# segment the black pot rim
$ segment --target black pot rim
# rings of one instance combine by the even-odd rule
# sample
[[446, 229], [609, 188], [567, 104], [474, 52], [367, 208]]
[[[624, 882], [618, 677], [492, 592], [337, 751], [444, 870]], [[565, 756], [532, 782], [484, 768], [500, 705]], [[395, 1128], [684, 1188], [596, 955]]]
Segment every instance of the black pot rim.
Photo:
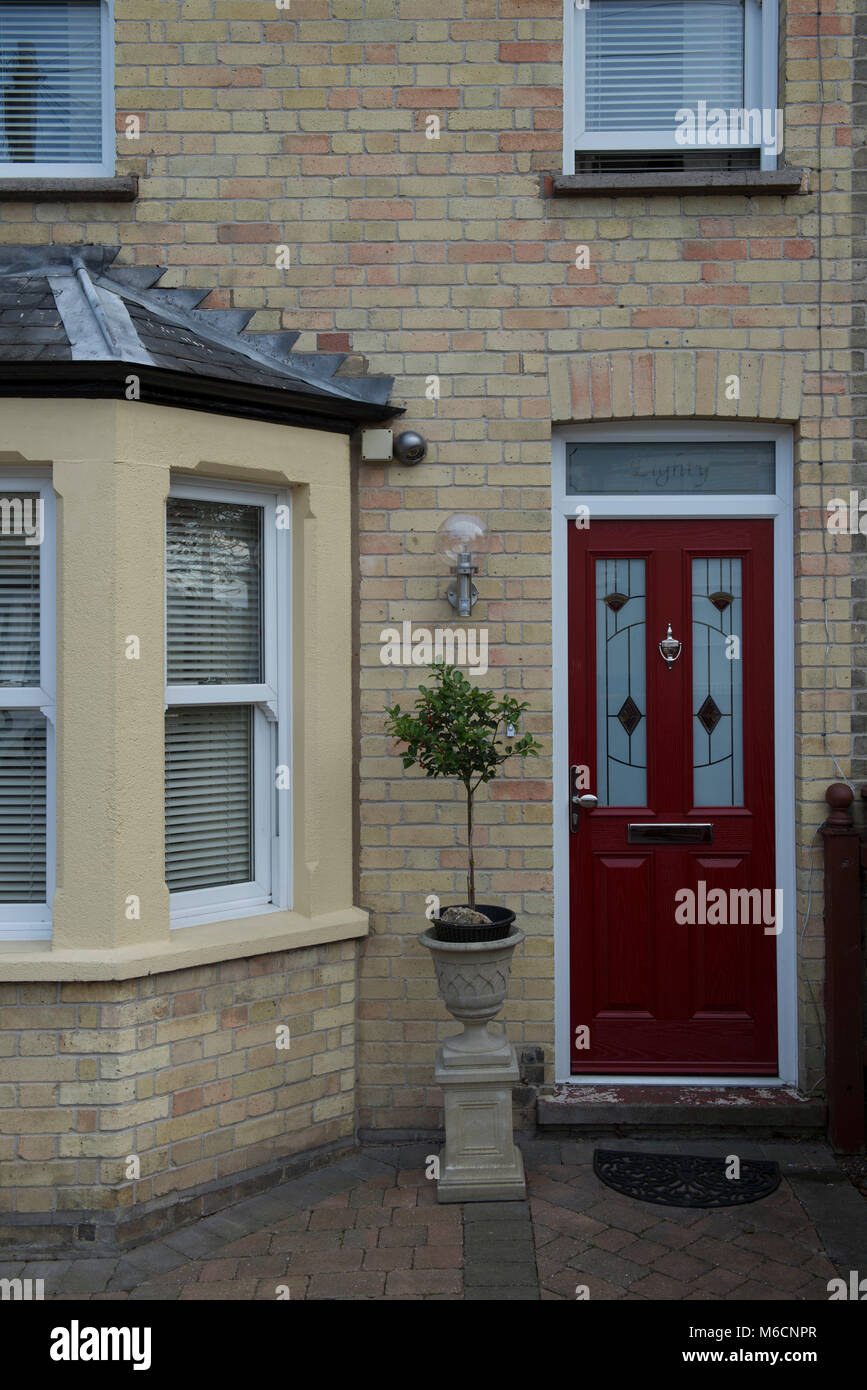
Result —
[[[431, 919], [436, 939], [445, 941], [470, 943], [506, 939], [511, 934], [511, 930], [516, 918], [515, 912], [498, 905], [476, 903], [475, 910], [484, 913], [493, 919], [489, 923], [481, 924], [465, 925], [442, 921], [441, 914]], [[466, 904], [457, 904], [453, 906], [469, 906]]]

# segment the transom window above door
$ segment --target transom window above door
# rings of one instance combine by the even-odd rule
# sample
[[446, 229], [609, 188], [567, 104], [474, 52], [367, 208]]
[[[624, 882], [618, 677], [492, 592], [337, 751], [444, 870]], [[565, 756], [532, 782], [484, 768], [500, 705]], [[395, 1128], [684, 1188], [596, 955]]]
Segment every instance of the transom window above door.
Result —
[[630, 442], [590, 440], [567, 445], [566, 460], [567, 493], [578, 495], [688, 495], [692, 494], [741, 495], [774, 494], [776, 482], [775, 444], [770, 441], [657, 441], [638, 438]]
[[113, 20], [111, 0], [0, 0], [0, 177], [94, 177], [114, 174]]
[[564, 56], [565, 173], [700, 169], [775, 168], [783, 137], [776, 118], [776, 0], [583, 0], [565, 0]]

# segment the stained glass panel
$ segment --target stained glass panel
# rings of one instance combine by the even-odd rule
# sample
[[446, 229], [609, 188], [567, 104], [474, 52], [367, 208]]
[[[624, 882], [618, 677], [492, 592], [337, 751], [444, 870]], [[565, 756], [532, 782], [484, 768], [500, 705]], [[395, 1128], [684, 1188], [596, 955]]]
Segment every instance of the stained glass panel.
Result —
[[692, 575], [694, 805], [699, 806], [743, 806], [743, 708], [741, 646], [742, 615], [741, 559], [693, 558]]
[[596, 792], [600, 806], [644, 806], [647, 800], [646, 699], [645, 561], [641, 559], [608, 559], [596, 561], [596, 577], [597, 785]]

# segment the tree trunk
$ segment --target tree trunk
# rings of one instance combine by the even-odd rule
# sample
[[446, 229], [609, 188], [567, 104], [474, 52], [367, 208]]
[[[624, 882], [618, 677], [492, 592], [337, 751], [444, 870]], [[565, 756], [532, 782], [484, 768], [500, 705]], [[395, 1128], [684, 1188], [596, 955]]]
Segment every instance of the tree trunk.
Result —
[[471, 789], [467, 785], [467, 828], [468, 850], [468, 872], [467, 876], [468, 894], [468, 907], [475, 910], [474, 858], [473, 853], [473, 798]]

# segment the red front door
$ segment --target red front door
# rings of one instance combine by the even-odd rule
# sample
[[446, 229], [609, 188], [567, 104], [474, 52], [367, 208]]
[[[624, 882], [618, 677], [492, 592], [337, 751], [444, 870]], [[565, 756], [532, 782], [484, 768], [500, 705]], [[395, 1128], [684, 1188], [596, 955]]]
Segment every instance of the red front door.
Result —
[[[596, 808], [570, 803], [572, 1072], [624, 1074], [767, 1075], [777, 1071], [776, 944], [782, 921], [774, 875], [773, 643], [773, 538], [771, 521], [593, 521], [586, 530], [569, 525], [570, 796], [596, 796]], [[671, 645], [659, 650], [671, 625]]]

